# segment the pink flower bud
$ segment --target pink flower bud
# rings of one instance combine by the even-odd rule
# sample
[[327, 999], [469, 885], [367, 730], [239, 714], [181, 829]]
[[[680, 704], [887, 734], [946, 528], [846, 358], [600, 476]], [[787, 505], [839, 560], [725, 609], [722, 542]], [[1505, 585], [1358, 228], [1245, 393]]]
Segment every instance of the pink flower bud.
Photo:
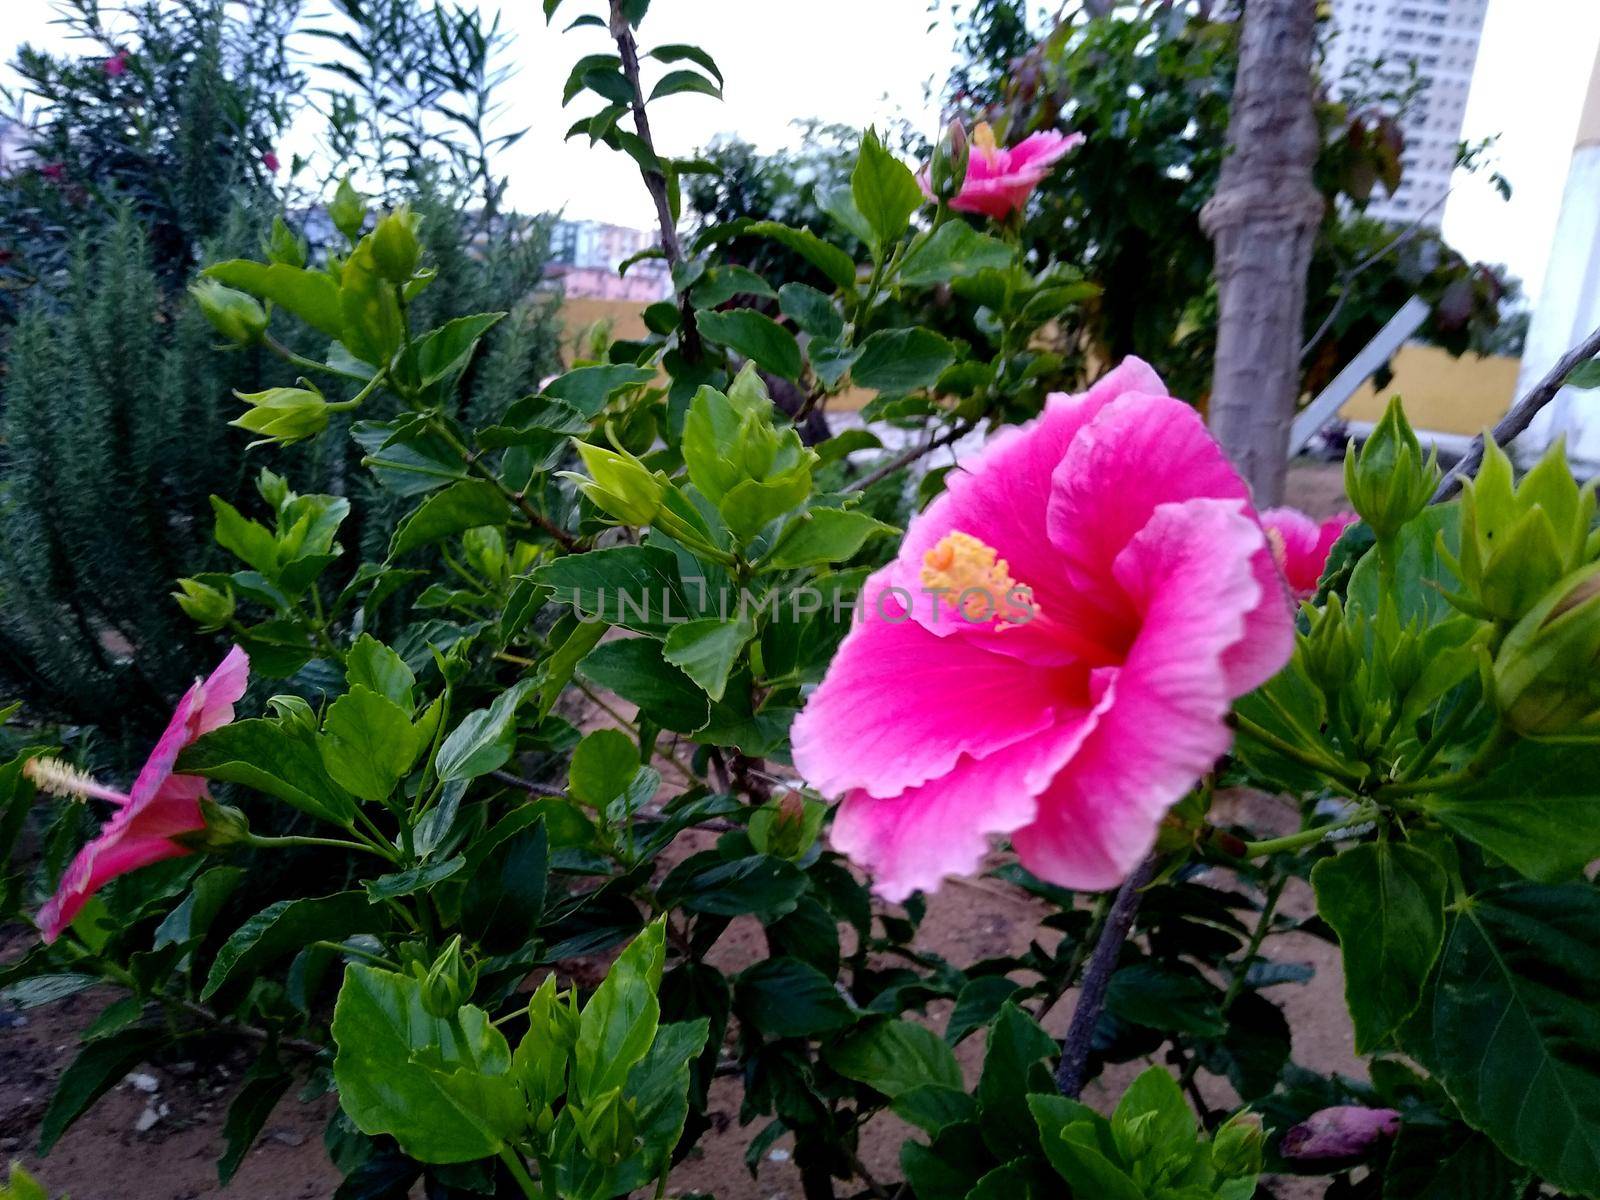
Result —
[[269, 150], [262, 155], [261, 160], [264, 167], [271, 173], [276, 173], [280, 168], [280, 160], [274, 152]]
[[127, 61], [130, 53], [125, 49], [118, 49], [114, 55], [104, 60], [101, 65], [104, 72], [108, 77], [114, 78], [122, 76], [127, 70]]
[[1393, 1137], [1399, 1130], [1401, 1119], [1399, 1111], [1358, 1106], [1337, 1106], [1321, 1110], [1287, 1132], [1281, 1142], [1280, 1153], [1284, 1159], [1299, 1160], [1345, 1159], [1363, 1155], [1377, 1143]]

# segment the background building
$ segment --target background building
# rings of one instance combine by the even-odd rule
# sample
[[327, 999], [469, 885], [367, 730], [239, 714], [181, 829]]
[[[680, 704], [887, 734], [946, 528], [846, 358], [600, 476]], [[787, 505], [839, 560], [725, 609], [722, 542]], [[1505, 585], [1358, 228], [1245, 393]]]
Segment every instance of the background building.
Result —
[[552, 230], [549, 276], [560, 280], [567, 295], [614, 300], [656, 301], [671, 294], [669, 270], [660, 256], [638, 259], [630, 264], [625, 275], [618, 275], [622, 264], [659, 245], [657, 235], [633, 228], [592, 221], [562, 221], [556, 222]]
[[1488, 0], [1333, 0], [1332, 32], [1327, 41], [1326, 78], [1337, 85], [1362, 64], [1382, 60], [1382, 77], [1397, 87], [1405, 85], [1411, 63], [1427, 86], [1404, 116], [1403, 184], [1392, 198], [1378, 189], [1367, 208], [1368, 215], [1406, 225], [1419, 219], [1436, 228], [1440, 225], [1458, 146]]

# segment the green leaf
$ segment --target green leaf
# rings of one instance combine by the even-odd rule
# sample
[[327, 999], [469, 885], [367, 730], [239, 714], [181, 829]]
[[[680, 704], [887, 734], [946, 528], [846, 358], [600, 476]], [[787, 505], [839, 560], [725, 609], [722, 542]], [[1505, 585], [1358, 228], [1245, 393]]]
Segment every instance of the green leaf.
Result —
[[525, 829], [500, 841], [469, 876], [461, 898], [461, 930], [493, 952], [508, 952], [521, 948], [534, 936], [544, 912], [548, 879], [549, 847], [545, 823], [541, 818]]
[[1600, 1193], [1600, 1021], [1600, 892], [1586, 882], [1555, 886], [1518, 883], [1475, 896], [1453, 920], [1445, 941], [1431, 998], [1424, 1003], [1433, 1038], [1424, 1062], [1444, 1085], [1466, 1121], [1488, 1135], [1504, 1153], [1562, 1191], [1584, 1196]]
[[719, 311], [697, 310], [696, 317], [700, 331], [708, 340], [724, 345], [768, 370], [790, 380], [798, 379], [802, 364], [799, 346], [793, 334], [763, 314], [750, 309]]
[[577, 670], [591, 682], [607, 689], [633, 704], [663, 728], [679, 732], [690, 733], [705, 726], [710, 717], [709, 702], [703, 690], [678, 668], [665, 661], [661, 643], [647, 638], [629, 638], [600, 644], [582, 660]]
[[436, 542], [477, 527], [505, 525], [512, 517], [511, 506], [499, 489], [485, 480], [457, 481], [430, 496], [397, 527], [391, 542], [389, 557], [394, 558], [418, 547]]
[[809, 885], [803, 872], [790, 861], [761, 853], [727, 860], [715, 850], [688, 857], [671, 870], [658, 889], [664, 905], [682, 907], [690, 911], [723, 916], [755, 915], [769, 924], [794, 911]]
[[563, 374], [543, 388], [543, 395], [562, 400], [588, 417], [598, 415], [613, 395], [622, 390], [641, 386], [652, 382], [656, 377], [655, 368], [620, 365], [601, 365], [580, 368]]
[[363, 237], [344, 264], [339, 286], [342, 332], [337, 336], [354, 357], [373, 366], [388, 365], [405, 338], [405, 321], [392, 285], [378, 270], [374, 254], [374, 234]]
[[712, 75], [720, 85], [724, 82], [723, 77], [712, 56], [698, 46], [677, 43], [663, 45], [648, 51], [646, 56], [664, 63], [672, 63], [682, 61], [694, 62]]
[[494, 1155], [523, 1129], [527, 1114], [520, 1090], [509, 1075], [511, 1057], [506, 1042], [481, 1009], [466, 1004], [451, 1018], [434, 1017], [424, 1006], [418, 980], [354, 963], [348, 967], [334, 1012], [332, 1033], [338, 1049], [333, 1068], [342, 1108], [359, 1130], [371, 1136], [393, 1135], [407, 1154], [426, 1163], [466, 1162]]
[[8, 1171], [8, 1177], [4, 1183], [0, 1183], [0, 1200], [51, 1200], [43, 1186], [16, 1161], [12, 1161]]
[[1586, 390], [1600, 387], [1600, 360], [1593, 359], [1576, 366], [1566, 379], [1564, 386]]
[[581, 1012], [575, 1054], [572, 1089], [579, 1102], [587, 1102], [625, 1084], [632, 1068], [644, 1058], [656, 1036], [660, 1012], [658, 998], [665, 957], [664, 919], [647, 926], [618, 958]]
[[248, 719], [221, 726], [182, 751], [175, 767], [179, 772], [242, 785], [274, 797], [314, 817], [347, 828], [354, 819], [355, 804], [350, 795], [337, 786], [326, 770], [315, 737], [310, 731], [286, 721], [267, 719]]
[[816, 508], [789, 521], [761, 564], [764, 569], [790, 569], [843, 562], [853, 557], [870, 537], [879, 534], [893, 534], [899, 532], [896, 528], [861, 511], [827, 508]]
[[668, 72], [660, 79], [652, 90], [648, 100], [653, 101], [667, 96], [689, 92], [707, 95], [720, 100], [722, 95], [720, 86], [693, 70], [681, 69]]
[[776, 241], [805, 258], [839, 288], [850, 288], [855, 285], [856, 265], [847, 253], [805, 229], [798, 229], [772, 221], [755, 221], [742, 232]]
[[640, 768], [639, 749], [629, 736], [616, 729], [601, 729], [587, 734], [575, 750], [568, 767], [568, 790], [572, 797], [594, 809], [601, 810], [625, 792]]
[[229, 1105], [223, 1127], [224, 1151], [217, 1163], [219, 1182], [225, 1187], [229, 1184], [277, 1104], [293, 1082], [293, 1075], [278, 1066], [275, 1059], [263, 1056], [246, 1075], [239, 1091]]
[[207, 268], [201, 273], [224, 284], [273, 303], [334, 340], [343, 340], [344, 319], [340, 301], [339, 285], [324, 271], [298, 268], [282, 263], [264, 264], [246, 260], [229, 260]]
[[735, 1009], [741, 1019], [769, 1038], [809, 1037], [822, 1035], [850, 1027], [857, 1021], [857, 1013], [838, 991], [829, 978], [808, 964], [792, 958], [774, 957], [758, 963], [742, 972], [735, 981]]
[[947, 1126], [975, 1120], [979, 1114], [976, 1103], [964, 1088], [930, 1084], [912, 1088], [901, 1093], [890, 1106], [895, 1114], [909, 1123], [931, 1134], [937, 1134]]
[[447, 859], [418, 865], [403, 871], [386, 874], [365, 882], [364, 887], [369, 897], [376, 902], [427, 891], [437, 884], [453, 877], [466, 867], [466, 858], [460, 854]]
[[742, 615], [735, 620], [725, 621], [714, 618], [694, 621], [674, 626], [664, 642], [663, 655], [665, 661], [679, 667], [715, 701], [721, 700], [729, 677], [744, 647], [755, 634], [754, 626], [748, 618]]
[[201, 942], [224, 905], [245, 879], [247, 873], [240, 867], [220, 866], [205, 871], [196, 878], [181, 903], [167, 914], [155, 931], [152, 949], [159, 950], [168, 945], [178, 945], [187, 949]]
[[277, 543], [272, 533], [263, 525], [242, 515], [230, 503], [213, 494], [210, 498], [215, 517], [214, 536], [218, 544], [270, 580], [274, 580], [278, 572]]
[[393, 701], [363, 685], [356, 685], [332, 704], [326, 714], [318, 745], [325, 769], [337, 784], [361, 799], [372, 802], [384, 802], [411, 767], [421, 746], [406, 711]]
[[982, 1072], [976, 1094], [981, 1112], [984, 1139], [1002, 1160], [1037, 1152], [1037, 1132], [1027, 1104], [1027, 1096], [1041, 1080], [1048, 1087], [1049, 1062], [1059, 1052], [1055, 1041], [1034, 1020], [1013, 1002], [1004, 1003], [989, 1033]]
[[920, 327], [878, 331], [865, 340], [851, 370], [851, 376], [857, 386], [875, 390], [884, 395], [900, 395], [932, 386], [942, 373], [955, 359], [955, 348], [941, 335]]
[[533, 572], [530, 578], [551, 590], [553, 604], [571, 606], [577, 613], [599, 622], [661, 637], [677, 624], [699, 612], [680, 574], [679, 558], [670, 551], [654, 546], [616, 546], [558, 558]]
[[502, 312], [459, 316], [429, 333], [414, 345], [404, 364], [414, 375], [417, 386], [427, 387], [456, 375], [466, 368], [482, 336], [507, 315]]
[[936, 1084], [959, 1090], [964, 1085], [960, 1068], [950, 1047], [929, 1029], [909, 1021], [893, 1019], [876, 1023], [823, 1047], [823, 1058], [831, 1068], [847, 1078], [869, 1085], [894, 1100], [919, 1087]]
[[346, 679], [349, 687], [363, 686], [385, 697], [409, 712], [413, 707], [412, 689], [415, 683], [415, 675], [400, 655], [368, 633], [363, 633], [356, 639], [346, 656]]
[[1200, 1037], [1221, 1035], [1228, 1029], [1220, 1009], [1221, 992], [1203, 977], [1183, 964], [1136, 963], [1119, 969], [1113, 976], [1107, 990], [1106, 1010], [1115, 1016], [1142, 1026], [1170, 1033], [1183, 1033]]
[[279, 900], [251, 917], [228, 938], [215, 957], [200, 997], [204, 1002], [231, 984], [255, 977], [270, 963], [297, 952], [311, 942], [321, 940], [337, 941], [358, 933], [380, 933], [387, 927], [384, 914], [370, 904], [364, 891], [349, 891], [318, 898]]
[[925, 201], [912, 171], [889, 153], [873, 129], [868, 129], [862, 140], [859, 156], [851, 175], [851, 194], [856, 208], [872, 228], [876, 244], [881, 248], [894, 243], [906, 232], [910, 217]]
[[1505, 1158], [1488, 1138], [1459, 1124], [1439, 1127], [1408, 1121], [1401, 1128], [1383, 1174], [1383, 1200], [1519, 1200], [1528, 1174]]
[[799, 283], [788, 283], [779, 288], [778, 295], [780, 311], [794, 321], [799, 328], [824, 342], [835, 342], [842, 338], [845, 322], [830, 296], [808, 285]]
[[1344, 961], [1346, 1001], [1354, 1023], [1358, 1053], [1370, 1053], [1382, 1046], [1416, 1008], [1444, 937], [1444, 903], [1448, 881], [1444, 869], [1433, 856], [1407, 845], [1381, 843], [1359, 845], [1318, 863], [1311, 873], [1319, 913], [1338, 934]]
[[488, 708], [474, 711], [461, 721], [441, 745], [435, 760], [437, 778], [444, 782], [476, 778], [500, 767], [510, 758], [515, 746], [515, 711], [536, 685], [534, 680], [524, 679], [497, 697]]
[[953, 1047], [972, 1032], [988, 1024], [1019, 988], [1019, 984], [1005, 976], [980, 976], [965, 983], [957, 995], [956, 1002], [946, 1026], [945, 1041]]
[[903, 259], [898, 273], [900, 283], [913, 286], [925, 286], [949, 281], [959, 276], [974, 274], [979, 270], [1005, 268], [1013, 262], [1015, 253], [1010, 246], [996, 238], [980, 233], [961, 220], [948, 220], [924, 241], [914, 247]]
[[38, 1154], [46, 1155], [69, 1127], [98, 1099], [168, 1040], [166, 1030], [158, 1028], [137, 1028], [86, 1044], [61, 1076], [39, 1125]]
[[1600, 748], [1590, 745], [1558, 745], [1521, 740], [1513, 745], [1487, 775], [1459, 790], [1421, 798], [1429, 814], [1457, 834], [1473, 842], [1526, 876], [1543, 883], [1571, 879], [1600, 856], [1600, 799], [1593, 782], [1600, 773]]

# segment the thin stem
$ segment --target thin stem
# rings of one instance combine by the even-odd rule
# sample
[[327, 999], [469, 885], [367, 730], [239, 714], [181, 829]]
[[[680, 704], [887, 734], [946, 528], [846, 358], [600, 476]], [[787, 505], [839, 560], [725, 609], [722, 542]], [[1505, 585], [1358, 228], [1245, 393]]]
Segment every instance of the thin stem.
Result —
[[250, 834], [245, 840], [245, 844], [262, 849], [297, 847], [325, 847], [359, 851], [377, 856], [388, 862], [394, 861], [391, 855], [370, 844], [364, 842], [304, 835], [268, 836]]
[[391, 960], [349, 944], [323, 940], [318, 940], [311, 943], [312, 946], [327, 949], [341, 954], [354, 956], [391, 971], [398, 971], [398, 965]]
[[1360, 775], [1329, 757], [1317, 751], [1294, 745], [1235, 711], [1228, 720], [1240, 734], [1302, 765], [1327, 775], [1351, 790], [1359, 789], [1364, 781]]
[[919, 447], [906, 452], [866, 475], [846, 485], [841, 491], [847, 493], [861, 491], [938, 449], [957, 441], [976, 427], [977, 420], [960, 422], [944, 434]]
[[1292, 851], [1315, 844], [1323, 840], [1331, 833], [1372, 821], [1377, 817], [1378, 810], [1375, 804], [1364, 804], [1357, 807], [1352, 813], [1337, 821], [1307, 829], [1291, 835], [1261, 841], [1245, 842], [1241, 857], [1254, 858]]
[[1379, 796], [1385, 800], [1415, 795], [1452, 791], [1476, 782], [1495, 764], [1503, 750], [1515, 740], [1515, 735], [1503, 725], [1498, 725], [1470, 761], [1461, 770], [1448, 774], [1390, 784], [1379, 790]]
[[263, 338], [263, 344], [270, 350], [294, 365], [310, 370], [365, 384], [369, 382], [368, 377], [307, 358], [293, 351], [267, 333]]
[[498, 1152], [500, 1158], [526, 1198], [530, 1200], [544, 1200], [544, 1194], [537, 1183], [532, 1179], [514, 1148], [508, 1144], [503, 1144]]
[[1156, 861], [1153, 856], [1144, 861], [1122, 884], [1115, 897], [1085, 972], [1078, 1003], [1064, 1041], [1056, 1078], [1058, 1088], [1065, 1097], [1076, 1099], [1081, 1092], [1093, 1037], [1103, 1010], [1108, 987], [1142, 899], [1142, 891], [1155, 876]]
[[579, 539], [536, 509], [528, 500], [524, 493], [510, 489], [497, 474], [483, 463], [479, 454], [469, 449], [454, 433], [444, 421], [437, 418], [430, 422], [430, 428], [451, 446], [469, 470], [492, 485], [536, 527], [545, 532], [566, 550], [573, 551], [579, 547]]

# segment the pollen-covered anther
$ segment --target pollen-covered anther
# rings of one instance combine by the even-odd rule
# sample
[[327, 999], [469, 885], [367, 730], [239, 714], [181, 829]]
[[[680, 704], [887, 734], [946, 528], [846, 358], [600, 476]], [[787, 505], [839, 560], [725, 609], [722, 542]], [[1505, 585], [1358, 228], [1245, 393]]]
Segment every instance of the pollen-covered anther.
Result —
[[1037, 617], [1039, 609], [1030, 589], [1011, 578], [1007, 561], [999, 558], [995, 549], [971, 535], [954, 530], [925, 553], [920, 578], [924, 588], [939, 593], [970, 622], [983, 623], [997, 618], [1008, 623], [1019, 623]]
[[129, 797], [99, 783], [86, 772], [54, 757], [40, 756], [28, 760], [23, 766], [23, 773], [40, 791], [57, 796], [82, 800], [96, 798], [119, 804], [126, 804]]

